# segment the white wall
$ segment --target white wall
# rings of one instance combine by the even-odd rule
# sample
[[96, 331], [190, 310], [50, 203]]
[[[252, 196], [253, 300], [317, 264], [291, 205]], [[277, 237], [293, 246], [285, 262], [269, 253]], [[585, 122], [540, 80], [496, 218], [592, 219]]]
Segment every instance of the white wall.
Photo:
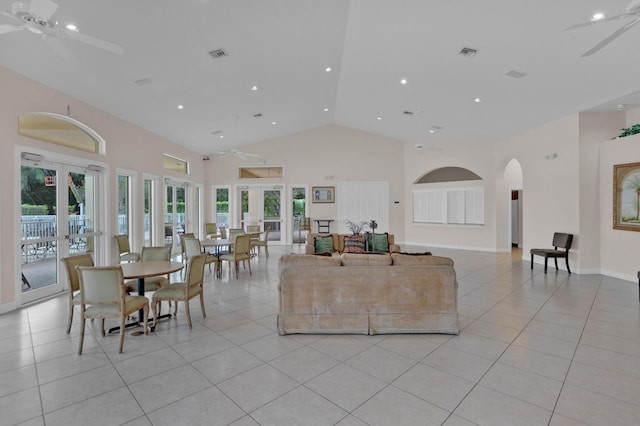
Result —
[[612, 140], [601, 143], [599, 167], [601, 172], [599, 189], [601, 201], [599, 213], [600, 213], [601, 267], [602, 273], [608, 275], [631, 281], [637, 281], [637, 273], [640, 269], [640, 262], [638, 255], [640, 244], [640, 232], [613, 229], [613, 165], [640, 162], [640, 134]]
[[[466, 144], [439, 142], [429, 142], [423, 150], [416, 150], [414, 142], [408, 141], [404, 145], [404, 196], [406, 200], [404, 212], [406, 243], [411, 244], [424, 244], [434, 247], [444, 247], [491, 251], [496, 251], [496, 239], [495, 186], [496, 172], [491, 144]], [[465, 168], [477, 174], [483, 179], [482, 184], [484, 188], [485, 202], [485, 226], [465, 226], [413, 223], [412, 198], [412, 191], [425, 186], [413, 183], [425, 174], [438, 168], [452, 166]], [[477, 180], [455, 184], [462, 187], [477, 185]], [[450, 188], [451, 184], [430, 184], [431, 187], [446, 186]]]
[[[233, 157], [221, 158], [212, 154], [206, 174], [207, 182], [223, 185], [279, 184], [286, 185], [308, 183], [311, 190], [312, 186], [337, 186], [339, 182], [389, 182], [389, 229], [377, 231], [393, 233], [398, 241], [402, 241], [404, 237], [403, 211], [404, 205], [402, 142], [392, 139], [336, 125], [327, 125], [265, 142], [242, 147], [242, 151], [259, 155], [260, 160], [265, 160], [265, 166], [280, 166], [284, 167], [282, 179], [238, 179], [238, 167], [257, 166], [255, 157], [244, 160]], [[309, 214], [312, 219], [336, 219], [338, 215], [338, 207], [336, 203], [309, 203]], [[334, 222], [331, 226], [332, 232], [338, 232], [342, 225]], [[207, 210], [207, 220], [212, 219], [210, 204]], [[316, 232], [316, 224], [312, 221], [312, 230]]]

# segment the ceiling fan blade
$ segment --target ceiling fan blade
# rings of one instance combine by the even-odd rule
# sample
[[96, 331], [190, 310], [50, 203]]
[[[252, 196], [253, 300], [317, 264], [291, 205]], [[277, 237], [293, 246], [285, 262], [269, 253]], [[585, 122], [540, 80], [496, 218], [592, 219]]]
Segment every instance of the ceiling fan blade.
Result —
[[30, 5], [30, 13], [39, 18], [47, 21], [51, 18], [58, 8], [57, 4], [50, 0], [31, 0]]
[[0, 34], [11, 33], [9, 32], [19, 31], [24, 29], [24, 27], [20, 26], [16, 26], [7, 24], [3, 24], [1, 25], [0, 26]]
[[589, 50], [580, 57], [585, 57], [590, 56], [597, 52], [603, 48], [621, 35], [628, 30], [640, 22], [640, 17], [626, 24], [606, 38]]
[[569, 26], [563, 29], [563, 31], [573, 30], [574, 29], [589, 26], [596, 25], [601, 23], [620, 19], [637, 15], [630, 13], [626, 13], [622, 14], [616, 15], [608, 17], [602, 19], [590, 21], [585, 22]]
[[117, 44], [100, 39], [75, 31], [65, 31], [64, 34], [71, 39], [91, 45], [111, 52], [117, 54], [122, 54], [124, 50], [123, 51], [123, 47]]

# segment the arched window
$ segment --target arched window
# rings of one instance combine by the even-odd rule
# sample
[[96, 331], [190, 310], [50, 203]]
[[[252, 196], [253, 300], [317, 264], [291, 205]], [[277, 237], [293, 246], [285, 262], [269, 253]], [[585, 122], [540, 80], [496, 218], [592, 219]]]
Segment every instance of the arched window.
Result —
[[99, 154], [104, 154], [105, 150], [105, 141], [99, 134], [84, 124], [67, 116], [53, 113], [43, 112], [37, 112], [35, 113], [25, 113], [19, 115], [18, 132], [21, 135], [88, 152]]

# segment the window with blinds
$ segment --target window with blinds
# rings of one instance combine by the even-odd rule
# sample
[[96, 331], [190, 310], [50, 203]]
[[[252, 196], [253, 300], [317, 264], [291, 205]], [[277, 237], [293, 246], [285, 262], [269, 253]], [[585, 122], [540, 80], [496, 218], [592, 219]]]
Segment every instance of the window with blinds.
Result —
[[484, 192], [482, 187], [475, 187], [473, 188], [446, 188], [418, 190], [413, 190], [413, 222], [420, 223], [476, 225], [480, 225], [484, 224]]

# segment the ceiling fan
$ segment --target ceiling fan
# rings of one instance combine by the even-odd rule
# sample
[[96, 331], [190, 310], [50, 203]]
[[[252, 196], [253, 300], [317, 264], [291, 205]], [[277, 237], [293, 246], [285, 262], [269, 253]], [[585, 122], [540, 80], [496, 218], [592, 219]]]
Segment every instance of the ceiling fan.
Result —
[[247, 157], [258, 157], [258, 155], [256, 154], [243, 152], [237, 149], [229, 149], [231, 150], [219, 152], [218, 155], [222, 158], [226, 158], [232, 156], [234, 156], [243, 159], [247, 159]]
[[50, 0], [32, 0], [29, 2], [17, 2], [13, 3], [11, 12], [0, 10], [0, 14], [21, 22], [17, 25], [5, 24], [0, 24], [0, 35], [26, 29], [35, 34], [40, 35], [45, 39], [52, 38], [63, 39], [68, 38], [74, 40], [118, 54], [123, 54], [123, 48], [119, 45], [81, 33], [78, 30], [75, 26], [67, 25], [66, 27], [57, 21], [54, 15], [58, 8], [57, 4]]
[[632, 0], [626, 8], [627, 12], [620, 14], [600, 19], [595, 19], [590, 21], [577, 24], [567, 27], [563, 31], [599, 24], [603, 22], [611, 21], [621, 19], [632, 18], [632, 20], [628, 22], [616, 31], [604, 39], [582, 55], [580, 57], [585, 57], [590, 56], [597, 52], [617, 38], [625, 32], [640, 22], [640, 0]]

